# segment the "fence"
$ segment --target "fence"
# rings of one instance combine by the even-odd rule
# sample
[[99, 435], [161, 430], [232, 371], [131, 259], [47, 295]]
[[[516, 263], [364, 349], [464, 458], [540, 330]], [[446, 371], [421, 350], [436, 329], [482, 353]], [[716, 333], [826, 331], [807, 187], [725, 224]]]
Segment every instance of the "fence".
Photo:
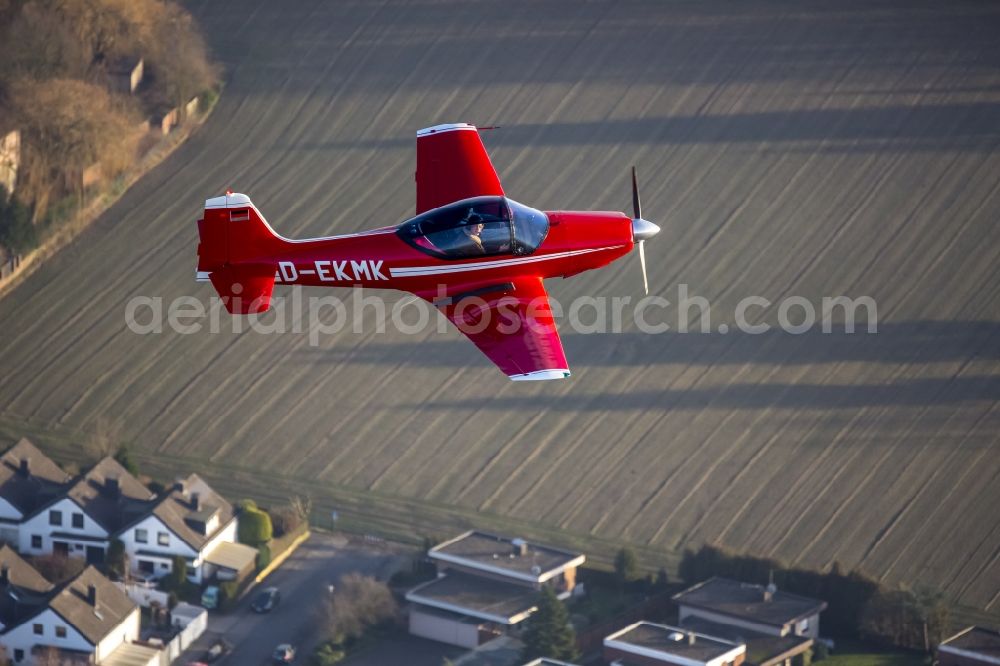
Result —
[[127, 584], [118, 582], [116, 585], [125, 592], [128, 597], [133, 601], [143, 607], [149, 607], [154, 603], [163, 608], [168, 606], [169, 597], [168, 593], [150, 587], [146, 587], [135, 583]]
[[168, 641], [161, 633], [146, 640], [144, 644], [160, 648], [160, 666], [168, 666], [175, 660], [204, 633], [207, 627], [207, 612], [204, 608], [180, 602], [174, 609], [171, 614], [173, 625], [172, 631], [176, 631]]

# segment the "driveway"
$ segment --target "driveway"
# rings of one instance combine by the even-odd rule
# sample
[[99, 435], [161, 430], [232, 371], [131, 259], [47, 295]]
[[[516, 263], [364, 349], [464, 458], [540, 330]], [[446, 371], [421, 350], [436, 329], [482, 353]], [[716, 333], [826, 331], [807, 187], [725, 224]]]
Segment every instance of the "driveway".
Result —
[[255, 590], [242, 600], [235, 610], [225, 614], [210, 612], [207, 632], [174, 664], [184, 664], [199, 657], [217, 637], [222, 636], [235, 646], [233, 653], [218, 663], [230, 666], [251, 666], [270, 663], [270, 654], [279, 643], [288, 642], [296, 646], [300, 655], [296, 662], [301, 664], [323, 636], [322, 625], [324, 603], [329, 593], [328, 586], [337, 583], [342, 576], [356, 572], [384, 580], [403, 563], [407, 561], [408, 555], [391, 546], [348, 540], [341, 536], [314, 532], [306, 542], [256, 589], [275, 585], [280, 589], [282, 597], [280, 606], [269, 614], [256, 614], [250, 608]]

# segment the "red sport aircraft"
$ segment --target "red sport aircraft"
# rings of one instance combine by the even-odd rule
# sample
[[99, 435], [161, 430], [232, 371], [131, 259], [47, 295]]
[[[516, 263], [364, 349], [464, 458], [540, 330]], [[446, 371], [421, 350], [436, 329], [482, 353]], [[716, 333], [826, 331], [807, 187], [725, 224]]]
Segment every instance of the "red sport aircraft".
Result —
[[267, 311], [274, 283], [316, 286], [392, 288], [409, 292], [432, 303], [512, 380], [562, 379], [570, 375], [561, 341], [553, 321], [542, 279], [559, 276], [566, 277], [606, 265], [639, 246], [645, 284], [643, 241], [657, 234], [659, 227], [641, 217], [634, 167], [632, 174], [634, 216], [616, 212], [543, 212], [507, 199], [475, 126], [449, 123], [417, 131], [416, 216], [400, 224], [355, 234], [294, 241], [278, 236], [246, 195], [229, 193], [206, 201], [203, 219], [198, 221], [199, 233], [197, 280], [211, 281], [231, 314], [249, 314]]

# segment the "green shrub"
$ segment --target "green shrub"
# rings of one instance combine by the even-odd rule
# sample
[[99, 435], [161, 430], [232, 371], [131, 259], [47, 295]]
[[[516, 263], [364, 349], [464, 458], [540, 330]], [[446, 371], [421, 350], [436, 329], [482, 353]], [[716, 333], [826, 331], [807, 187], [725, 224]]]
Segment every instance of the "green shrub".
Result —
[[203, 113], [209, 110], [217, 101], [219, 97], [219, 94], [217, 90], [213, 88], [209, 88], [201, 93], [199, 96], [199, 108]]
[[115, 454], [114, 459], [131, 474], [134, 476], [139, 476], [139, 468], [133, 457], [131, 449], [126, 445], [121, 445]]
[[30, 210], [8, 195], [4, 188], [0, 186], [0, 244], [17, 254], [25, 253], [35, 248], [38, 242], [37, 231], [31, 220]]
[[127, 554], [124, 543], [118, 539], [113, 539], [110, 544], [106, 556], [106, 567], [109, 573], [119, 578], [123, 578], [127, 568]]
[[239, 591], [238, 583], [235, 581], [226, 581], [219, 584], [219, 603], [220, 609], [225, 610], [231, 609], [237, 599]]
[[344, 650], [340, 646], [328, 641], [317, 646], [312, 656], [311, 663], [315, 666], [333, 666], [340, 663], [345, 658], [346, 654]]
[[241, 512], [239, 518], [238, 537], [240, 542], [256, 547], [267, 543], [273, 537], [273, 529], [269, 515], [261, 510], [254, 508], [245, 507]]
[[264, 545], [259, 546], [256, 561], [256, 566], [258, 571], [261, 571], [271, 564], [272, 556], [271, 551], [268, 545], [264, 544]]
[[616, 576], [620, 584], [630, 583], [639, 579], [642, 575], [635, 552], [627, 547], [623, 547], [617, 553], [614, 560], [614, 567]]

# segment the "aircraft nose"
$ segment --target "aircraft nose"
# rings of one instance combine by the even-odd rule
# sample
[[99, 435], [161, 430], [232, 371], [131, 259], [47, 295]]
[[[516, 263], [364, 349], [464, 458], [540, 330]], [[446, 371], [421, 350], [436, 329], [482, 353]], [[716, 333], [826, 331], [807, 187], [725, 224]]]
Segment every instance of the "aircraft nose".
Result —
[[632, 218], [633, 237], [633, 241], [637, 242], [649, 239], [656, 235], [660, 230], [659, 226], [649, 221], [642, 218]]

